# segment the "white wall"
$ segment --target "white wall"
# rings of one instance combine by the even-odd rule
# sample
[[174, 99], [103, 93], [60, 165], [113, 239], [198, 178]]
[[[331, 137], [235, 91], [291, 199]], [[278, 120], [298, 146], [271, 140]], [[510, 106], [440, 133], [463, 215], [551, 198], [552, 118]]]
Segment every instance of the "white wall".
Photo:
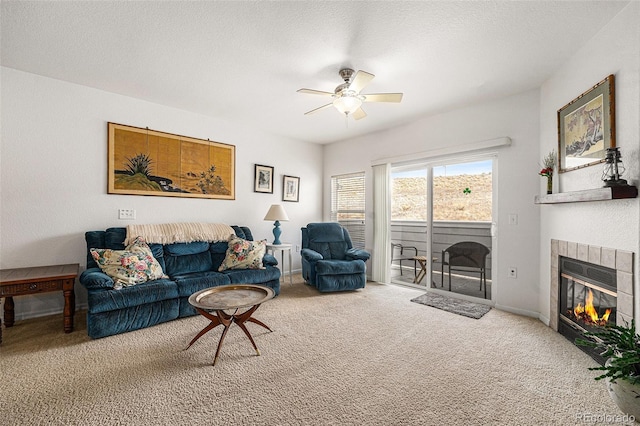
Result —
[[[80, 263], [82, 271], [86, 262], [84, 232], [135, 223], [153, 223], [199, 221], [244, 225], [252, 228], [255, 238], [272, 240], [272, 223], [262, 221], [271, 203], [282, 203], [292, 221], [282, 223], [282, 240], [300, 245], [300, 227], [321, 219], [322, 146], [270, 136], [249, 128], [243, 123], [234, 123], [6, 68], [0, 68], [2, 107], [1, 111], [0, 190], [0, 267], [9, 268], [64, 263]], [[236, 146], [236, 200], [219, 200], [107, 194], [107, 125], [108, 121], [198, 138], [214, 140]], [[16, 319], [61, 311], [63, 304], [61, 292], [15, 298]], [[274, 194], [253, 193], [254, 163], [275, 166]], [[299, 203], [282, 202], [282, 178], [284, 174], [301, 177]], [[117, 220], [118, 208], [134, 208], [137, 216], [135, 221]], [[86, 305], [86, 292], [78, 283], [75, 288], [79, 308]], [[294, 269], [300, 269], [300, 257], [293, 253]]]
[[[540, 157], [557, 147], [557, 110], [603, 79], [610, 74], [615, 74], [616, 143], [620, 149], [627, 171], [623, 177], [637, 186], [639, 173], [640, 120], [640, 3], [632, 2], [569, 59], [541, 86], [540, 119]], [[638, 266], [639, 236], [639, 199], [552, 205], [541, 206], [540, 263], [540, 273], [541, 280], [540, 305], [541, 319], [548, 320], [550, 307], [550, 239], [573, 241], [635, 252], [635, 319], [640, 320], [639, 303], [640, 299]], [[602, 165], [595, 165], [586, 168], [554, 175], [556, 189], [562, 192], [602, 187]]]
[[[497, 206], [498, 216], [494, 219], [498, 226], [497, 241], [493, 249], [497, 256], [497, 268], [494, 274], [494, 298], [497, 307], [532, 316], [538, 316], [539, 276], [538, 260], [539, 252], [539, 210], [533, 203], [534, 196], [540, 193], [543, 184], [537, 174], [539, 170], [539, 92], [534, 90], [522, 94], [425, 118], [404, 126], [371, 135], [326, 146], [324, 167], [325, 183], [334, 175], [365, 170], [367, 178], [367, 241], [370, 246], [373, 242], [373, 196], [372, 161], [382, 158], [400, 156], [487, 140], [505, 136], [512, 138], [512, 145], [498, 149], [498, 181]], [[324, 186], [324, 218], [329, 218], [330, 187]], [[518, 279], [507, 279], [507, 269], [512, 266], [518, 268]], [[508, 214], [518, 214], [518, 225], [507, 225]]]

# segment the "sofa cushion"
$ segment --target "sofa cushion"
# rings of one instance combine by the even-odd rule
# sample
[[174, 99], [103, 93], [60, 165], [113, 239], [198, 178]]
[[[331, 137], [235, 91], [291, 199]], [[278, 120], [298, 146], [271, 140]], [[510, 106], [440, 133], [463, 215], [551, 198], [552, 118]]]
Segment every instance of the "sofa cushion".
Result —
[[125, 248], [124, 241], [126, 237], [126, 228], [122, 227], [115, 227], [106, 229], [105, 234], [105, 244], [104, 248], [110, 248], [116, 250], [120, 250]]
[[252, 233], [250, 229], [250, 228], [242, 226], [232, 225], [232, 227], [237, 236], [244, 239], [252, 241], [254, 240]]
[[209, 243], [207, 242], [199, 241], [197, 242], [168, 244], [164, 246], [166, 252], [171, 255], [177, 256], [195, 254], [201, 253], [209, 250]]
[[230, 269], [264, 269], [263, 258], [266, 252], [266, 240], [254, 241], [246, 240], [235, 236], [231, 236], [228, 241], [228, 247], [225, 258], [218, 270], [223, 271]]
[[165, 270], [166, 266], [164, 260], [164, 248], [162, 244], [148, 244], [148, 245], [151, 250], [153, 257], [157, 260], [161, 267], [163, 271]]
[[123, 250], [99, 249], [94, 248], [90, 249], [91, 254], [94, 260], [102, 271], [114, 280], [114, 288], [118, 289], [124, 286], [129, 286], [152, 280], [163, 278], [165, 276], [160, 265], [154, 257], [148, 245], [140, 238], [136, 238], [132, 243]]
[[268, 266], [264, 269], [255, 270], [227, 270], [222, 273], [229, 277], [232, 284], [262, 284], [274, 280], [278, 281], [280, 278], [280, 270], [273, 266]]
[[212, 262], [212, 270], [218, 271], [219, 268], [225, 258], [228, 245], [228, 241], [220, 242], [211, 243], [209, 250], [211, 256]]
[[209, 249], [209, 242], [193, 242], [191, 243], [180, 243], [165, 245], [164, 252], [165, 272], [171, 277], [196, 272], [201, 272], [213, 270], [213, 265]]
[[89, 290], [87, 295], [88, 299], [89, 313], [105, 312], [120, 309], [171, 299], [178, 299], [178, 288], [175, 282], [168, 279], [159, 279], [138, 284], [134, 286], [125, 287], [119, 290], [110, 289]]
[[223, 285], [231, 284], [231, 281], [229, 277], [222, 273], [213, 271], [207, 271], [201, 272], [177, 275], [172, 277], [178, 288], [178, 293], [180, 297], [187, 297], [198, 291], [208, 288]]

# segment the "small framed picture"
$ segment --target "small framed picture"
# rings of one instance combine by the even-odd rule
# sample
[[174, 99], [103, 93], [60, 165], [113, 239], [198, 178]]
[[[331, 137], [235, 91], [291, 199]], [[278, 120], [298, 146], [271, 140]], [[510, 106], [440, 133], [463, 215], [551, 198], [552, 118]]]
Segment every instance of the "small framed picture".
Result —
[[299, 188], [300, 178], [298, 177], [284, 175], [283, 180], [283, 196], [282, 200], [284, 201], [299, 202]]
[[254, 192], [267, 193], [273, 193], [273, 178], [274, 168], [270, 166], [261, 165], [255, 164], [255, 173]]
[[561, 173], [585, 167], [604, 162], [606, 149], [615, 147], [615, 98], [614, 75], [609, 76], [558, 110], [558, 133], [559, 143], [558, 150], [559, 172]]

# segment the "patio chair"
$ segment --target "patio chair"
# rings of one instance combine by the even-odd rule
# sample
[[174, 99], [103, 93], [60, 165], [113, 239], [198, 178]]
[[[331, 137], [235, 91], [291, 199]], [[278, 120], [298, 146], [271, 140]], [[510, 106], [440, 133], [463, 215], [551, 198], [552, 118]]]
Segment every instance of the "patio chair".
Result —
[[[417, 276], [417, 262], [414, 256], [417, 256], [418, 252], [417, 248], [413, 246], [405, 246], [399, 243], [395, 243], [391, 243], [392, 250], [391, 255], [392, 253], [391, 265], [394, 261], [398, 261], [400, 268], [400, 274], [402, 277], [402, 261], [413, 261], [414, 265], [414, 276]], [[414, 251], [414, 254], [405, 255], [405, 249], [409, 251]], [[396, 257], [396, 254], [399, 250], [399, 253]]]
[[451, 271], [468, 272], [478, 272], [480, 276], [480, 291], [484, 283], [484, 294], [485, 300], [487, 295], [486, 280], [486, 260], [487, 256], [490, 252], [489, 248], [478, 242], [466, 241], [453, 244], [442, 252], [441, 277], [441, 287], [443, 287], [444, 279], [444, 271], [445, 265], [447, 266], [449, 289], [451, 292]]

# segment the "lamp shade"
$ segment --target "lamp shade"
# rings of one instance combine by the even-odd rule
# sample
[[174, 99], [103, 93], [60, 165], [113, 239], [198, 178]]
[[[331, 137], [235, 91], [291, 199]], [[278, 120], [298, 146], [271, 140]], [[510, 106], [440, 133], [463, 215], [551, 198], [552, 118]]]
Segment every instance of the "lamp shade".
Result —
[[270, 208], [263, 220], [276, 221], [289, 221], [288, 216], [282, 205], [274, 204]]

